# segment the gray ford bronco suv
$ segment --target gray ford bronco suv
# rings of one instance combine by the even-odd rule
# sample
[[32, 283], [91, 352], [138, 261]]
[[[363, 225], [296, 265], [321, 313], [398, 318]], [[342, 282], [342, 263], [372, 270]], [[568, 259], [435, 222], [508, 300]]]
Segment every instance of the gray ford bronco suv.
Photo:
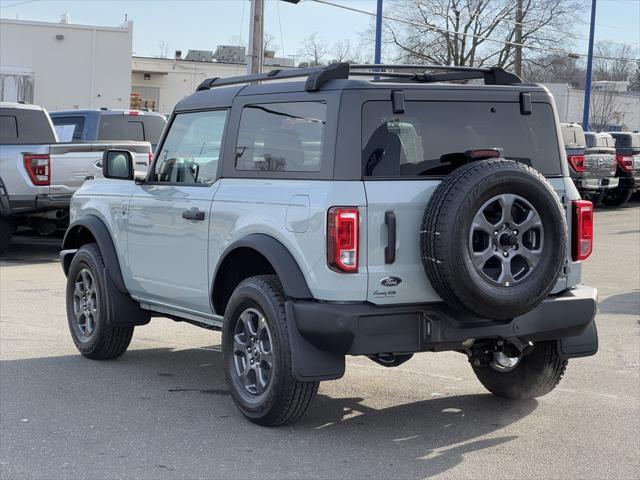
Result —
[[271, 72], [252, 76], [208, 80], [175, 107], [146, 178], [136, 178], [130, 152], [112, 149], [104, 154], [104, 178], [88, 181], [74, 194], [61, 259], [67, 279], [66, 302], [71, 335], [81, 354], [94, 359], [112, 359], [126, 352], [136, 326], [147, 324], [151, 317], [166, 317], [222, 332], [223, 365], [231, 396], [242, 413], [254, 423], [273, 426], [297, 421], [307, 409], [321, 381], [340, 378], [345, 372], [345, 355], [363, 355], [386, 367], [399, 366], [417, 352], [457, 351], [468, 356], [473, 371], [489, 392], [511, 399], [538, 397], [551, 391], [562, 378], [569, 358], [592, 355], [597, 351], [596, 289], [581, 285], [581, 262], [591, 254], [593, 237], [592, 203], [581, 200], [570, 178], [554, 102], [548, 91], [497, 68], [476, 68], [350, 65], [342, 63], [324, 67]]

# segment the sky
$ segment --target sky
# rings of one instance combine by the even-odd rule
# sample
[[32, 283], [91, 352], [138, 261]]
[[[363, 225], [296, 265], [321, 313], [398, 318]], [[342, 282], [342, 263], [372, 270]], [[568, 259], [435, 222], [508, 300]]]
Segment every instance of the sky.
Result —
[[[249, 0], [108, 0], [0, 0], [0, 18], [57, 22], [65, 12], [69, 15], [72, 23], [107, 26], [116, 26], [123, 23], [125, 16], [134, 23], [133, 52], [139, 56], [159, 56], [163, 46], [171, 57], [175, 50], [182, 50], [184, 55], [188, 49], [214, 50], [217, 44], [237, 44], [239, 37], [246, 43], [248, 36]], [[348, 39], [355, 45], [362, 43], [362, 34], [372, 23], [372, 17], [308, 0], [303, 0], [297, 5], [275, 0], [265, 0], [265, 31], [274, 37], [273, 43], [280, 47], [276, 56], [298, 55], [302, 39], [314, 33], [329, 44]], [[596, 40], [607, 40], [634, 44], [635, 48], [640, 47], [640, 0], [597, 0]], [[372, 12], [376, 10], [376, 0], [329, 0], [332, 2]], [[588, 8], [576, 13], [577, 35], [587, 37], [590, 12]], [[587, 53], [587, 40], [576, 40], [571, 50], [578, 53]]]

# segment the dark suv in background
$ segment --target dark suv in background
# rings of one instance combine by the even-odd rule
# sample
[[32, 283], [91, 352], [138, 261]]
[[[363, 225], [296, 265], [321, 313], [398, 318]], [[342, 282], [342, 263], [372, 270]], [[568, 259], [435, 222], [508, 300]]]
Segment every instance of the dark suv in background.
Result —
[[640, 188], [640, 133], [622, 132], [609, 132], [615, 141], [615, 149], [617, 164], [617, 169], [616, 176], [619, 177], [619, 187], [610, 191], [605, 197], [604, 204], [611, 206], [617, 206], [622, 205], [628, 201], [632, 194]]
[[95, 109], [85, 109], [83, 110], [68, 110], [51, 112], [50, 115], [60, 142], [129, 140], [144, 141], [150, 142], [154, 152], [167, 120], [158, 112], [135, 110]]

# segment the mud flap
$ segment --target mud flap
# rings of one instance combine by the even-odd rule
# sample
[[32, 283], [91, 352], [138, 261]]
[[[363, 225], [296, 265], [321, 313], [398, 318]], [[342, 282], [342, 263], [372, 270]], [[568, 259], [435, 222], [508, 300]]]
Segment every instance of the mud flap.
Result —
[[344, 375], [345, 369], [345, 354], [337, 352], [332, 352], [321, 350], [306, 340], [300, 333], [296, 324], [294, 310], [292, 307], [292, 302], [288, 301], [285, 304], [286, 318], [289, 336], [291, 351], [292, 373], [296, 380], [303, 381], [311, 381], [332, 380], [340, 378]]
[[590, 325], [586, 328], [584, 332], [577, 336], [567, 337], [561, 339], [557, 341], [558, 353], [561, 358], [565, 359], [589, 356], [594, 355], [598, 349], [598, 335], [595, 320], [593, 320]]
[[107, 268], [103, 269], [103, 278], [109, 295], [107, 295], [107, 320], [111, 325], [119, 327], [124, 327], [144, 325], [150, 322], [150, 313], [146, 310], [142, 309], [139, 304], [135, 301], [127, 294], [120, 292], [117, 288]]

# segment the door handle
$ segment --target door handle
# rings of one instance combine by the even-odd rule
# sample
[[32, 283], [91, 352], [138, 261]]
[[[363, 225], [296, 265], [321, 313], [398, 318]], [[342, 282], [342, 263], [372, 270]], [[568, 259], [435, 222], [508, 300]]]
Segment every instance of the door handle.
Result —
[[190, 209], [183, 212], [182, 214], [182, 218], [189, 220], [196, 220], [200, 221], [205, 219], [205, 212], [198, 209], [194, 207]]
[[390, 264], [395, 262], [396, 252], [396, 218], [394, 212], [388, 210], [385, 214], [385, 224], [387, 227], [387, 245], [384, 252], [385, 260], [385, 264]]

